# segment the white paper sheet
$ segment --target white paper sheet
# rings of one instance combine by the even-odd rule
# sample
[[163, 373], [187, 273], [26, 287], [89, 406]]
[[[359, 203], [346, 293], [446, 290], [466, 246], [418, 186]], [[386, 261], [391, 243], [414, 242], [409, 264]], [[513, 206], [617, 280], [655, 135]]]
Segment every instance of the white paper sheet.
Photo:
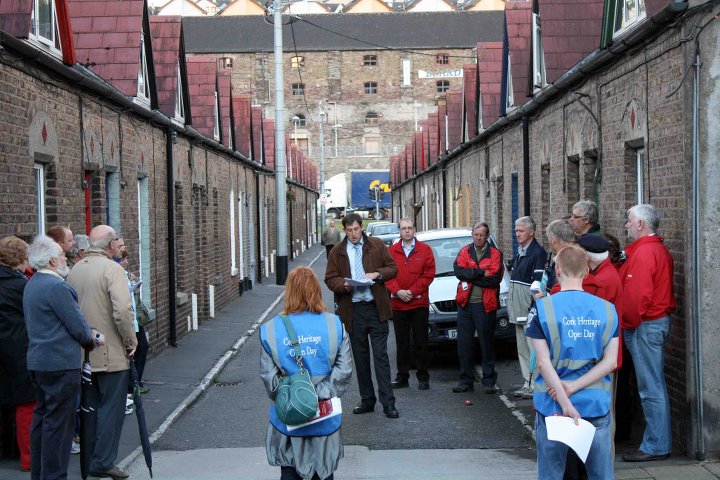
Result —
[[374, 284], [374, 280], [368, 279], [357, 280], [349, 278], [345, 278], [346, 283], [350, 286], [356, 287], [359, 286], [370, 286]]
[[580, 459], [585, 462], [594, 437], [596, 428], [589, 422], [579, 418], [579, 425], [575, 425], [572, 418], [563, 416], [547, 416], [545, 420], [548, 437], [548, 439], [561, 442], [567, 445], [575, 451]]

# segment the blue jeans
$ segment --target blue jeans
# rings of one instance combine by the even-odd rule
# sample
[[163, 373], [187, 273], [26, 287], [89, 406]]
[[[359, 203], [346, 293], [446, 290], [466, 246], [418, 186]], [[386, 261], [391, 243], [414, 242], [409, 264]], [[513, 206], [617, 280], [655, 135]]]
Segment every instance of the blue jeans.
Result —
[[671, 318], [667, 316], [656, 320], [643, 321], [637, 329], [624, 331], [624, 340], [633, 360], [635, 369], [640, 399], [646, 422], [646, 426], [640, 450], [651, 455], [662, 455], [671, 453], [671, 414], [666, 382], [664, 374], [664, 346], [668, 336]]
[[[610, 480], [614, 479], [612, 447], [612, 442], [610, 434], [610, 427], [611, 413], [604, 416], [584, 419], [597, 427], [585, 465], [589, 480]], [[538, 454], [538, 479], [546, 480], [563, 479], [569, 447], [563, 443], [555, 441], [548, 440], [544, 416], [537, 411], [535, 423], [537, 456]]]

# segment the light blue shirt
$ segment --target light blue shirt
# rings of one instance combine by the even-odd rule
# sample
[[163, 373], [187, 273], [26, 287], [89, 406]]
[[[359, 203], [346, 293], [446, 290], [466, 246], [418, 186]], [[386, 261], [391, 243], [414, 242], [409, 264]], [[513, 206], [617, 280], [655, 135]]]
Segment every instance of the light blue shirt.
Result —
[[413, 238], [410, 245], [406, 246], [404, 242], [403, 243], [401, 239], [401, 245], [406, 258], [410, 255], [413, 250], [414, 250], [415, 246], [416, 239], [413, 237]]
[[[362, 248], [364, 244], [362, 236], [357, 244], [354, 244], [348, 240], [347, 242], [346, 251], [348, 256], [351, 272], [352, 279], [359, 279], [364, 278], [365, 273], [363, 268], [362, 272], [356, 269], [356, 255], [359, 255], [362, 260]], [[374, 298], [369, 287], [353, 287], [352, 294], [352, 301], [353, 303], [361, 301], [373, 301]], [[359, 249], [356, 250], [356, 245], [359, 245]]]

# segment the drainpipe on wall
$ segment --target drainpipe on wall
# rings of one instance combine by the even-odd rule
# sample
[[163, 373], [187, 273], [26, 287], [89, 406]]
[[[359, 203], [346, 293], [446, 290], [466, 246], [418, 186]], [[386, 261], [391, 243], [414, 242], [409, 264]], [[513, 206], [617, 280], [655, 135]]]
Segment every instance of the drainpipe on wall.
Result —
[[176, 134], [171, 127], [166, 127], [166, 148], [167, 192], [168, 242], [168, 271], [169, 293], [169, 344], [177, 348], [176, 298], [177, 291], [176, 280], [175, 249], [174, 184], [174, 172], [173, 151], [174, 139]]
[[692, 279], [692, 321], [694, 352], [694, 373], [695, 407], [696, 411], [695, 422], [696, 447], [695, 456], [697, 460], [705, 460], [705, 448], [703, 430], [704, 426], [703, 393], [702, 383], [703, 379], [702, 370], [702, 345], [700, 335], [700, 288], [701, 284], [699, 258], [699, 227], [700, 223], [699, 214], [699, 107], [700, 72], [701, 65], [698, 40], [696, 38], [696, 50], [694, 66], [693, 101], [693, 127], [692, 150], [692, 235], [691, 260], [693, 272]]
[[447, 190], [446, 189], [447, 182], [445, 165], [443, 164], [441, 169], [442, 179], [442, 193], [443, 197], [442, 208], [442, 228], [448, 228], [447, 221], [448, 216], [447, 214], [448, 202], [448, 198], [446, 194]]
[[[264, 205], [264, 198], [261, 199], [260, 194], [260, 176], [259, 172], [255, 172], [255, 189], [256, 193], [255, 196], [256, 206], [255, 211], [256, 215], [255, 228], [255, 240], [258, 247], [256, 250], [257, 256], [257, 260], [256, 279], [257, 283], [261, 284], [264, 270], [262, 259], [261, 246], [262, 239], [260, 229], [261, 213], [261, 209]], [[268, 225], [265, 225], [265, 233], [267, 236]]]
[[522, 116], [523, 144], [523, 182], [524, 204], [523, 203], [524, 211], [524, 215], [527, 216], [531, 215], [530, 208], [530, 159], [529, 136], [529, 119], [527, 115]]

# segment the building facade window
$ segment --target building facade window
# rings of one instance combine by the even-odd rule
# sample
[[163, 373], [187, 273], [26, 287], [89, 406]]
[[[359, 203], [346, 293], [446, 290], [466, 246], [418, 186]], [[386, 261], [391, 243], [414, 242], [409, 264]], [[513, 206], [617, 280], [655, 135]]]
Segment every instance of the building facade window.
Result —
[[379, 116], [377, 113], [373, 112], [368, 112], [365, 116], [365, 126], [378, 126], [379, 122]]
[[184, 122], [185, 118], [185, 112], [183, 88], [182, 78], [180, 66], [178, 61], [177, 68], [177, 86], [175, 108], [175, 117], [180, 121]]
[[292, 95], [295, 96], [300, 96], [304, 95], [305, 91], [305, 87], [304, 83], [293, 83], [292, 86]]
[[536, 91], [547, 85], [546, 78], [546, 71], [544, 59], [544, 52], [542, 40], [540, 16], [533, 12], [532, 21], [532, 54], [533, 80], [534, 90]]
[[634, 156], [635, 157], [636, 169], [637, 186], [636, 193], [637, 197], [636, 200], [636, 204], [640, 204], [644, 203], [644, 178], [645, 170], [644, 166], [645, 162], [645, 150], [643, 146], [639, 148], [635, 149]]
[[140, 62], [138, 68], [138, 82], [137, 98], [146, 103], [149, 103], [151, 94], [150, 87], [150, 81], [148, 73], [147, 57], [145, 47], [144, 34], [141, 34], [140, 41]]
[[403, 80], [403, 86], [410, 86], [411, 84], [411, 61], [409, 60], [403, 60], [402, 62]]
[[367, 95], [373, 94], [377, 94], [377, 82], [372, 81], [370, 82], [365, 82], [364, 85], [364, 93]]
[[291, 68], [298, 69], [304, 67], [304, 57], [302, 56], [294, 56], [290, 58], [291, 62]]
[[61, 47], [57, 17], [54, 0], [34, 0], [33, 9], [33, 14], [31, 22], [31, 34], [36, 40], [57, 53], [61, 52]]
[[645, 0], [612, 0], [612, 7], [614, 14], [614, 36], [622, 33], [633, 25], [646, 17]]
[[106, 224], [112, 227], [117, 232], [121, 232], [120, 217], [120, 174], [116, 171], [106, 172], [105, 178]]
[[45, 234], [45, 220], [46, 216], [45, 193], [45, 166], [40, 163], [34, 163], [35, 189], [35, 199], [36, 221], [36, 231], [37, 235], [41, 235]]
[[233, 67], [233, 58], [231, 57], [221, 57], [219, 58], [218, 59], [218, 69], [222, 70], [223, 69], [232, 69]]
[[367, 155], [376, 155], [380, 153], [380, 139], [375, 137], [364, 138], [364, 153]]
[[377, 55], [364, 55], [363, 60], [363, 65], [366, 66], [376, 66], [377, 64]]
[[447, 92], [450, 88], [450, 84], [449, 80], [438, 80], [440, 81], [436, 81], [436, 89], [437, 93], [443, 93]]
[[305, 115], [301, 113], [296, 113], [291, 119], [291, 126], [294, 127], [306, 127], [307, 125], [307, 119]]
[[445, 65], [449, 64], [450, 56], [449, 54], [445, 53], [440, 53], [436, 55], [436, 64], [441, 65]]
[[148, 177], [138, 178], [137, 188], [138, 210], [138, 220], [139, 270], [142, 281], [140, 292], [140, 297], [146, 307], [151, 308], [151, 238], [150, 225]]
[[236, 242], [235, 219], [235, 205], [234, 190], [231, 189], [230, 192], [229, 204], [230, 210], [229, 209], [230, 235], [230, 261], [231, 265], [230, 272], [231, 276], [234, 276], [238, 274], [238, 271], [236, 261]]
[[214, 120], [215, 118], [213, 136], [216, 141], [220, 141], [220, 123], [219, 102], [218, 93], [216, 90], [214, 93], [215, 104], [214, 102]]

